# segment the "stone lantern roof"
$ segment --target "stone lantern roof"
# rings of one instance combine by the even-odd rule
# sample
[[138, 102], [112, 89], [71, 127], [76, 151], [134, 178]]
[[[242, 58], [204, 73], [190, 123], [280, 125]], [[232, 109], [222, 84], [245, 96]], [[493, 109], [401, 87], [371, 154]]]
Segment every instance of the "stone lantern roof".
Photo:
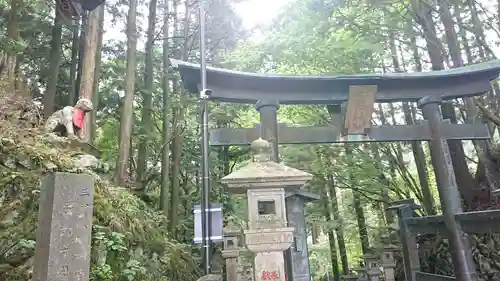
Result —
[[251, 147], [255, 154], [253, 158], [253, 162], [226, 176], [221, 179], [221, 183], [225, 184], [235, 192], [243, 192], [247, 189], [278, 188], [276, 187], [289, 188], [296, 188], [303, 185], [312, 178], [312, 175], [308, 173], [270, 160], [270, 143], [260, 138], [252, 142]]
[[313, 201], [320, 199], [320, 196], [317, 194], [301, 188], [298, 189], [288, 190], [285, 192], [285, 198], [287, 198], [291, 196], [299, 196], [304, 202], [308, 202]]

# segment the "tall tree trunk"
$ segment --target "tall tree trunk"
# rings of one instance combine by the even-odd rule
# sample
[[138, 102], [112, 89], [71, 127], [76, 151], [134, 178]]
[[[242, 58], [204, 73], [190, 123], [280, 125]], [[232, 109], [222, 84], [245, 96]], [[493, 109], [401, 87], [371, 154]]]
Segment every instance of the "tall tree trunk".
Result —
[[[384, 216], [386, 221], [388, 225], [392, 225], [394, 221], [394, 215], [392, 211], [388, 209], [390, 205], [389, 199], [390, 201], [389, 191], [391, 183], [383, 171], [384, 171], [380, 155], [379, 144], [373, 143], [372, 145], [373, 153], [375, 156], [375, 163], [377, 163], [378, 168], [381, 172], [379, 177], [382, 183], [385, 187], [382, 193], [382, 198], [385, 212]], [[378, 108], [382, 125], [387, 125], [387, 123], [383, 109], [383, 105], [379, 103]]]
[[316, 223], [312, 223], [311, 231], [312, 239], [312, 245], [319, 244], [319, 239], [321, 232], [321, 227]]
[[51, 49], [50, 54], [50, 62], [48, 70], [49, 76], [47, 84], [47, 88], [44, 95], [43, 99], [44, 111], [44, 116], [47, 117], [51, 115], [54, 111], [55, 107], [55, 103], [59, 73], [61, 50], [62, 19], [60, 9], [56, 9], [53, 28], [52, 29]]
[[154, 71], [153, 66], [153, 53], [155, 30], [157, 0], [151, 0], [149, 4], [148, 29], [147, 34], [147, 39], [145, 51], [145, 68], [144, 79], [145, 85], [143, 93], [143, 104], [142, 113], [141, 132], [139, 142], [137, 170], [137, 188], [140, 190], [144, 190], [146, 183], [146, 178], [148, 154], [148, 147], [150, 136], [152, 132], [152, 99]]
[[[353, 205], [355, 212], [358, 225], [358, 229], [360, 238], [361, 246], [363, 254], [368, 254], [370, 251], [370, 247], [368, 234], [366, 220], [359, 192], [352, 189]], [[345, 144], [345, 149], [348, 160], [348, 165], [351, 166], [352, 162], [352, 150], [349, 144]], [[356, 184], [352, 176], [353, 175], [349, 175], [349, 181], [351, 186], [356, 186]]]
[[75, 85], [76, 92], [75, 93], [74, 99], [71, 105], [72, 107], [77, 100], [80, 95], [80, 87], [82, 78], [84, 58], [85, 54], [86, 32], [87, 27], [88, 23], [88, 14], [85, 10], [81, 15], [82, 19], [80, 27], [79, 49], [78, 54], [78, 63], [76, 80]]
[[[418, 173], [424, 201], [423, 203], [425, 210], [428, 215], [432, 215], [436, 214], [434, 200], [429, 183], [428, 169], [427, 165], [425, 152], [421, 142], [412, 142], [412, 150]], [[410, 47], [412, 51], [412, 59], [415, 66], [415, 71], [422, 72], [423, 70], [421, 62], [421, 59], [416, 42], [416, 35], [413, 29], [412, 19], [410, 17], [408, 27], [411, 30], [410, 35], [410, 40], [411, 44]], [[403, 102], [403, 111], [405, 118], [405, 122], [408, 124], [415, 124], [414, 119], [415, 106]]]
[[[426, 161], [426, 157], [421, 143], [416, 141], [412, 141], [411, 144], [413, 154], [417, 170], [419, 177], [419, 181], [422, 192], [423, 202], [425, 212], [429, 215], [434, 215], [436, 214], [434, 198], [429, 184], [429, 179], [427, 171]], [[403, 111], [406, 123], [406, 124], [410, 125], [414, 124], [409, 103], [404, 102], [403, 105]]]
[[[412, 0], [411, 2], [416, 21], [421, 25], [424, 32], [424, 37], [427, 43], [427, 47], [433, 70], [440, 70], [444, 69], [441, 45], [439, 40], [436, 35], [435, 28], [435, 24], [432, 18], [431, 12], [432, 8], [425, 1], [419, 0]], [[467, 205], [472, 204], [472, 194], [471, 189], [476, 185], [469, 170], [465, 159], [465, 155], [461, 141], [449, 140], [448, 143], [457, 182], [462, 195]], [[450, 119], [452, 123], [457, 123], [455, 112], [451, 103], [445, 103], [441, 106], [444, 119]], [[450, 47], [450, 55], [458, 60], [453, 65], [460, 65], [461, 58], [460, 51]], [[447, 40], [453, 33], [456, 37], [452, 21], [451, 31], [448, 27], [444, 28], [447, 32]], [[446, 12], [440, 5], [440, 11], [442, 16], [450, 14], [449, 8]], [[443, 24], [447, 27], [446, 17], [443, 18]]]
[[473, 29], [476, 40], [478, 44], [479, 52], [480, 57], [482, 58], [486, 57], [485, 50], [490, 58], [496, 57], [492, 51], [489, 47], [486, 41], [483, 25], [479, 17], [476, 5], [478, 3], [474, 0], [465, 0], [470, 9], [471, 15], [471, 20], [473, 25]]
[[358, 222], [358, 229], [360, 237], [361, 245], [363, 254], [368, 254], [370, 251], [370, 247], [366, 221], [360, 195], [357, 191], [353, 190], [352, 192], [353, 198], [353, 205], [355, 210], [357, 222]]
[[[450, 10], [450, 3], [447, 1], [440, 1], [439, 5], [441, 13], [441, 17], [444, 25], [447, 42], [451, 57], [454, 67], [459, 67], [464, 65], [457, 36], [453, 19]], [[462, 189], [468, 188], [469, 192], [473, 192], [476, 182], [473, 177], [468, 168], [463, 147], [461, 141], [453, 141], [457, 153], [459, 153], [456, 158], [458, 171], [456, 170], [455, 174], [465, 174], [461, 180], [473, 185], [463, 186]], [[467, 111], [467, 123], [478, 123], [478, 111], [476, 105], [476, 101], [474, 97], [464, 99]], [[473, 143], [478, 156], [480, 165], [484, 165], [484, 157], [482, 153], [487, 151], [487, 143], [483, 140], [474, 140]], [[469, 207], [472, 203], [469, 198], [466, 202]], [[455, 113], [451, 105], [447, 105], [451, 108], [447, 111], [453, 110], [453, 114]], [[482, 35], [480, 34], [478, 38], [480, 41]]]
[[95, 109], [91, 113], [90, 117], [90, 121], [89, 123], [91, 127], [89, 130], [89, 143], [93, 143], [96, 135], [96, 125], [97, 113], [99, 104], [99, 84], [101, 69], [101, 53], [104, 31], [103, 29], [105, 9], [105, 4], [103, 4], [99, 7], [98, 24], [98, 28], [97, 32], [98, 36], [98, 40], [96, 49], [95, 67], [94, 74], [92, 102]]
[[433, 8], [426, 2], [422, 0], [411, 0], [410, 2], [413, 15], [415, 22], [419, 24], [422, 28], [423, 32], [423, 36], [426, 42], [427, 47], [427, 51], [431, 61], [432, 70], [440, 70], [444, 69], [444, 53], [441, 41], [436, 35], [435, 24], [434, 20], [432, 16], [432, 12]]
[[[85, 98], [93, 101], [94, 76], [98, 39], [99, 19], [100, 9], [95, 9], [89, 13], [87, 25], [85, 33], [86, 34], [84, 51], [85, 50], [82, 66], [82, 74], [79, 89], [79, 98]], [[84, 140], [89, 143], [92, 128], [91, 121], [92, 118], [86, 118], [84, 128]]]
[[[435, 210], [433, 197], [429, 186], [427, 170], [425, 163], [425, 155], [422, 148], [420, 142], [414, 141], [411, 144], [414, 157], [419, 177], [419, 181], [422, 192], [423, 202], [424, 207], [427, 214], [431, 215], [435, 215]], [[390, 40], [390, 49], [392, 60], [393, 66], [396, 72], [401, 72], [402, 70], [398, 57], [398, 54], [395, 42], [395, 35], [391, 33]], [[406, 124], [413, 125], [413, 121], [410, 110], [408, 102], [403, 102], [403, 110], [405, 118]], [[413, 53], [418, 55], [418, 49], [414, 49]], [[418, 66], [420, 60], [418, 59]], [[417, 47], [415, 45], [411, 47]]]
[[[186, 97], [186, 94], [181, 87], [179, 91], [180, 99], [180, 104], [174, 109], [173, 136], [174, 137], [172, 145], [172, 188], [171, 199], [170, 222], [170, 232], [173, 237], [176, 237], [176, 230], [178, 225], [179, 219], [178, 213], [180, 201], [180, 186], [181, 164], [183, 140], [184, 120], [184, 105]], [[183, 33], [184, 43], [181, 52], [181, 56], [183, 60], [188, 60], [188, 55], [189, 47], [188, 43], [189, 39], [189, 6], [187, 0], [185, 3], [185, 10], [186, 12], [184, 20], [183, 29], [184, 35]]]
[[77, 89], [76, 79], [78, 64], [79, 45], [79, 41], [80, 19], [76, 19], [72, 28], [72, 40], [71, 51], [70, 74], [70, 78], [69, 76], [70, 84], [69, 94], [68, 96], [67, 105], [73, 106], [75, 102]]
[[462, 42], [463, 48], [467, 58], [467, 62], [469, 63], [473, 63], [473, 60], [472, 51], [468, 43], [468, 40], [466, 30], [462, 28], [464, 24], [462, 19], [461, 14], [462, 9], [458, 3], [456, 3], [455, 6], [454, 12], [454, 16], [456, 19], [457, 23], [459, 35]]
[[410, 46], [412, 53], [413, 62], [415, 65], [415, 70], [419, 72], [422, 72], [423, 70], [421, 58], [417, 44], [417, 36], [416, 32], [413, 28], [413, 19], [409, 17], [407, 25], [410, 32], [409, 31], [410, 37]]
[[[333, 281], [340, 281], [339, 266], [335, 236], [333, 228], [329, 227], [327, 233], [329, 241], [331, 262], [333, 271]], [[332, 198], [332, 194], [329, 192], [332, 188], [334, 186], [333, 177], [328, 177], [325, 186], [325, 191], [323, 195], [323, 205], [324, 215], [326, 222], [331, 224], [332, 220], [332, 209], [330, 206], [330, 202]]]
[[17, 54], [16, 59], [16, 61], [14, 69], [14, 74], [17, 79], [16, 78], [15, 85], [15, 90], [20, 91], [21, 91], [21, 93], [29, 95], [30, 93], [30, 87], [28, 84], [28, 82], [24, 76], [21, 72], [21, 64], [23, 60], [23, 55], [21, 54]]
[[19, 26], [21, 19], [21, 15], [24, 8], [23, 1], [21, 0], [10, 0], [10, 9], [8, 13], [7, 24], [7, 39], [15, 44], [9, 44], [6, 50], [7, 56], [7, 62], [4, 71], [3, 75], [7, 75], [9, 83], [13, 83], [8, 87], [12, 87], [13, 91], [15, 88], [15, 68], [16, 64], [17, 56], [20, 51], [15, 48], [20, 39], [21, 41]]
[[343, 274], [344, 275], [350, 274], [349, 273], [348, 258], [344, 235], [343, 226], [344, 225], [342, 216], [341, 216], [338, 204], [337, 197], [336, 189], [333, 177], [331, 174], [328, 178], [329, 184], [328, 182], [329, 192], [329, 199], [331, 203], [331, 213], [333, 217], [336, 224], [335, 230], [338, 244], [338, 249], [340, 256]]
[[169, 54], [170, 50], [169, 45], [169, 0], [165, 0], [165, 4], [163, 18], [164, 21], [163, 26], [163, 75], [162, 79], [163, 107], [163, 124], [162, 143], [163, 141], [162, 154], [161, 179], [160, 208], [166, 216], [168, 215], [169, 205], [168, 207], [169, 197], [169, 187], [170, 179], [169, 175], [170, 163], [170, 149], [169, 124], [170, 120], [169, 99], [170, 88], [169, 69], [170, 66], [169, 61]]
[[121, 185], [125, 185], [127, 181], [128, 176], [129, 160], [131, 144], [131, 137], [133, 122], [133, 107], [135, 87], [136, 69], [137, 30], [136, 26], [137, 4], [137, 0], [130, 0], [127, 21], [127, 54], [125, 80], [125, 94], [122, 105], [120, 128], [119, 147], [119, 153], [117, 159], [116, 181]]

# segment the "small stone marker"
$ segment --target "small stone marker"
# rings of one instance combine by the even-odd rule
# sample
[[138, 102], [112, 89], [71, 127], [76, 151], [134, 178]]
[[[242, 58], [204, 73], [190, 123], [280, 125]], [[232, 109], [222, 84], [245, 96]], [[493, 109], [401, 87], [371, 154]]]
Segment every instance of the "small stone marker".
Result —
[[59, 173], [52, 173], [44, 178], [40, 197], [38, 223], [36, 238], [36, 245], [33, 276], [33, 281], [89, 281], [91, 234], [92, 226], [93, 198], [94, 176], [85, 174]]
[[258, 139], [252, 143], [251, 147], [256, 153], [253, 162], [221, 179], [222, 184], [227, 184], [230, 190], [237, 192], [246, 192], [248, 203], [248, 230], [244, 230], [246, 247], [255, 254], [254, 261], [254, 280], [259, 281], [271, 280], [276, 281], [285, 281], [285, 267], [283, 251], [288, 250], [294, 241], [294, 227], [287, 227], [285, 200], [285, 188], [295, 188], [299, 187], [312, 178], [311, 174], [271, 161], [269, 156], [270, 144], [266, 140]]

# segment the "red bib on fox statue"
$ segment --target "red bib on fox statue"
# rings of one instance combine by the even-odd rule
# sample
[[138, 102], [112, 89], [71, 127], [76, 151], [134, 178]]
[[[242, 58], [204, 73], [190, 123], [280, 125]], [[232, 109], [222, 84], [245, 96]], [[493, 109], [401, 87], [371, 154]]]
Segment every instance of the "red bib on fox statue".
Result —
[[73, 122], [74, 126], [78, 128], [83, 131], [84, 129], [85, 119], [85, 115], [86, 113], [82, 110], [78, 108], [73, 108]]

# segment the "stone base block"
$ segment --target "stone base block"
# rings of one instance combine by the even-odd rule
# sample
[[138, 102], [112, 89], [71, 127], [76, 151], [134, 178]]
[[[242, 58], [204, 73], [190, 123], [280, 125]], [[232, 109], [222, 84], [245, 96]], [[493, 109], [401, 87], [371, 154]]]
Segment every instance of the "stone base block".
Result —
[[223, 279], [222, 275], [214, 274], [210, 274], [203, 276], [196, 280], [199, 281], [222, 281]]

